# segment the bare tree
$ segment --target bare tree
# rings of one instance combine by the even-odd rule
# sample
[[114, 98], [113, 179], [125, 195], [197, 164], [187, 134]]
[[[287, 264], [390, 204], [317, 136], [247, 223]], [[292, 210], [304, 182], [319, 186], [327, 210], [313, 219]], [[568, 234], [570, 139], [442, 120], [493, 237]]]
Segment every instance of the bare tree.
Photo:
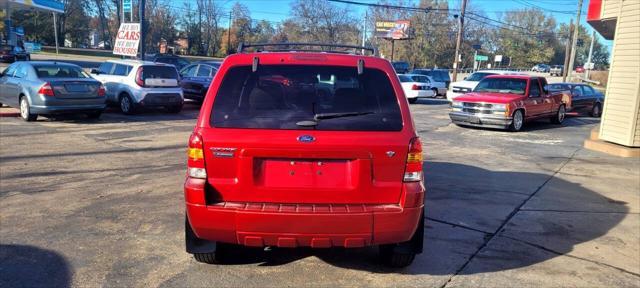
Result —
[[295, 40], [326, 43], [348, 43], [353, 44], [357, 43], [359, 33], [358, 24], [352, 16], [351, 11], [347, 8], [342, 8], [325, 0], [295, 0], [292, 4], [293, 21], [302, 29], [301, 34], [302, 39]]

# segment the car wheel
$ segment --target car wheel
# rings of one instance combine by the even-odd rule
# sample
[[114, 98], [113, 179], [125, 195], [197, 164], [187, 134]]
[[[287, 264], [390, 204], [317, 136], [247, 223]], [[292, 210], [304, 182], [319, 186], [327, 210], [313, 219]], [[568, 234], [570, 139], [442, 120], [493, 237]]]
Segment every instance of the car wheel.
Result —
[[408, 102], [411, 104], [415, 104], [417, 102], [418, 98], [408, 98]]
[[395, 250], [395, 245], [381, 245], [379, 249], [380, 249], [380, 255], [382, 262], [386, 265], [390, 267], [397, 268], [401, 268], [409, 266], [413, 262], [415, 258], [415, 253], [407, 252], [399, 252], [396, 248]]
[[434, 91], [434, 96], [432, 97], [437, 98], [439, 96], [438, 91], [438, 89], [436, 88], [432, 88], [433, 93]]
[[522, 111], [523, 110], [516, 110], [513, 115], [513, 119], [511, 125], [509, 126], [509, 130], [516, 132], [521, 131], [521, 130], [524, 125], [524, 115]]
[[30, 109], [29, 103], [28, 102], [27, 97], [24, 96], [20, 98], [20, 114], [22, 119], [28, 122], [37, 120], [37, 114], [31, 114]]
[[196, 261], [201, 263], [212, 264], [221, 264], [229, 262], [233, 258], [235, 250], [233, 249], [239, 249], [238, 245], [217, 242], [216, 247], [216, 251], [207, 253], [194, 253], [193, 256]]
[[601, 105], [600, 103], [595, 103], [592, 108], [590, 112], [590, 116], [592, 117], [596, 117], [597, 118], [601, 117], [602, 110]]
[[184, 105], [176, 105], [174, 106], [170, 106], [166, 107], [166, 108], [169, 113], [173, 113], [177, 114], [178, 113], [182, 110], [183, 106]]
[[556, 114], [551, 118], [551, 122], [555, 124], [562, 124], [562, 123], [566, 117], [566, 109], [564, 105], [560, 105]]
[[27, 55], [25, 58], [26, 61], [31, 61], [30, 55]]
[[99, 119], [103, 111], [95, 111], [87, 113], [86, 114], [89, 119]]
[[130, 115], [135, 113], [135, 109], [133, 101], [129, 95], [125, 94], [123, 94], [120, 98], [119, 102], [121, 111], [125, 114]]

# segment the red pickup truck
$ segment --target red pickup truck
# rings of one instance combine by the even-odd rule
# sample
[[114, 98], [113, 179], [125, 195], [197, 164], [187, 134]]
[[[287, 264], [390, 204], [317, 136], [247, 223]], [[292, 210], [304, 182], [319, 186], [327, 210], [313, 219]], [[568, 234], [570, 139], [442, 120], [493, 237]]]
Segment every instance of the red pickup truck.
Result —
[[565, 118], [566, 112], [571, 106], [571, 96], [563, 91], [553, 92], [547, 90], [547, 80], [543, 77], [520, 75], [493, 75], [485, 78], [479, 83], [473, 91], [456, 98], [452, 103], [449, 115], [453, 123], [458, 125], [506, 129], [513, 131], [520, 131], [523, 127], [525, 122], [536, 119], [549, 118], [553, 124], [561, 124]]

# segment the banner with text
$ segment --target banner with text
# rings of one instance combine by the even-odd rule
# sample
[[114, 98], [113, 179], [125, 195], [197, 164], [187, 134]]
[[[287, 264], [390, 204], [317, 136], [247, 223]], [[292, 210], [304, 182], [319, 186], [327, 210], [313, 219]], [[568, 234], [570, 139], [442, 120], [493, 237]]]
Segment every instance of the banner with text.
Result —
[[386, 21], [375, 21], [375, 37], [391, 39], [398, 40], [406, 39], [410, 38], [410, 21], [406, 20]]
[[136, 57], [138, 53], [138, 49], [140, 37], [140, 23], [122, 23], [118, 31], [116, 38], [114, 47], [113, 54], [120, 55]]

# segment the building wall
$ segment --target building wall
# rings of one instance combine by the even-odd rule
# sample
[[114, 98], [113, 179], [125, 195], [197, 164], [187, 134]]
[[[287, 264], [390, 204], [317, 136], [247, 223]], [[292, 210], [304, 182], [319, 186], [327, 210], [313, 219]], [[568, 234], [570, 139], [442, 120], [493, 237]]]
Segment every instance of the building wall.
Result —
[[611, 0], [604, 1], [603, 6], [607, 6], [607, 2], [618, 2], [618, 13], [612, 58], [600, 131], [600, 139], [625, 146], [640, 147], [640, 16], [640, 0]]
[[623, 0], [604, 0], [602, 4], [601, 19], [606, 19], [613, 18], [617, 17], [620, 10], [620, 5], [622, 1]]

